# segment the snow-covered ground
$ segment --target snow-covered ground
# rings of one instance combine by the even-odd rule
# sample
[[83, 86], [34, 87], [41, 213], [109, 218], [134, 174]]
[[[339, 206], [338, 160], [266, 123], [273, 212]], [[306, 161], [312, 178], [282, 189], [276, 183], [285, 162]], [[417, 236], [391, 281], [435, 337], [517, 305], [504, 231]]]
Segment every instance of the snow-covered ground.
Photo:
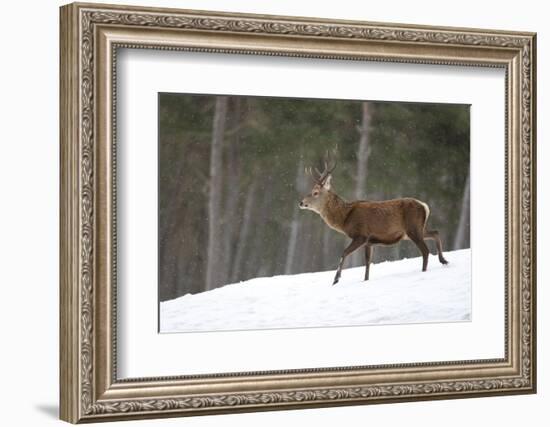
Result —
[[364, 267], [345, 269], [338, 285], [331, 286], [335, 271], [257, 278], [193, 295], [189, 294], [160, 304], [160, 332], [183, 332], [262, 329], [409, 323], [469, 321], [471, 314], [471, 292], [470, 249], [444, 253], [450, 264], [442, 266], [435, 256], [430, 256], [428, 271], [421, 273], [421, 258], [372, 264], [368, 283], [363, 281]]

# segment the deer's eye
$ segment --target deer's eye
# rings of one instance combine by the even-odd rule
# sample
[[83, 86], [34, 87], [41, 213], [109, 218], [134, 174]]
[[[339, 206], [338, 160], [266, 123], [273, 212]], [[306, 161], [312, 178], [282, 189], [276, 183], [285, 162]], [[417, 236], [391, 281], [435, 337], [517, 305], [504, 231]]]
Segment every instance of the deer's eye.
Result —
[[314, 197], [316, 197], [320, 194], [319, 193], [318, 191], [314, 191], [313, 194]]

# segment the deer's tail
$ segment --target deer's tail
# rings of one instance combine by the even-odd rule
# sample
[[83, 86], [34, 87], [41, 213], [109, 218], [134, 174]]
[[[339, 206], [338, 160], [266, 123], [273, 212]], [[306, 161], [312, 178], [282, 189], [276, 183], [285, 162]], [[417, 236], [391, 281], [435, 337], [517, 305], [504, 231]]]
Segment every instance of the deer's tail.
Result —
[[430, 212], [429, 206], [425, 203], [421, 201], [418, 201], [423, 207], [425, 211], [425, 215], [424, 226], [425, 228], [426, 226]]

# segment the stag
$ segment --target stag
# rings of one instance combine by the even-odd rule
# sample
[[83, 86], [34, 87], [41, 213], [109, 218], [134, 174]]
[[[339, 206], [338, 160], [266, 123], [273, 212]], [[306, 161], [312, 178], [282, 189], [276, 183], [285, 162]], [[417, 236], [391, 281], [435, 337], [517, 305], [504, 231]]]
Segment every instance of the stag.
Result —
[[[346, 257], [361, 247], [365, 246], [365, 280], [369, 280], [369, 270], [373, 252], [373, 245], [393, 245], [402, 240], [410, 240], [415, 243], [422, 255], [422, 272], [427, 270], [429, 251], [425, 239], [435, 240], [439, 261], [442, 265], [448, 263], [443, 254], [441, 240], [437, 230], [427, 230], [426, 225], [430, 212], [427, 204], [413, 198], [403, 198], [381, 201], [358, 200], [347, 202], [331, 190], [332, 173], [336, 167], [336, 161], [331, 166], [325, 160], [324, 172], [314, 169], [317, 174], [311, 193], [304, 197], [298, 206], [302, 209], [310, 210], [319, 214], [328, 226], [352, 239], [351, 243], [345, 248], [339, 262], [333, 284], [338, 283]], [[313, 176], [311, 168], [305, 171]]]

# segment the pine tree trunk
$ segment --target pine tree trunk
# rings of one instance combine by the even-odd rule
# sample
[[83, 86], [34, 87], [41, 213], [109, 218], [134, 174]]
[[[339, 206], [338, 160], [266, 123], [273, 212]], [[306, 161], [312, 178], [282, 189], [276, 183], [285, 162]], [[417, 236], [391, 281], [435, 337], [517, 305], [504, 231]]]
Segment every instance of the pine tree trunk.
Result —
[[357, 157], [357, 172], [356, 179], [355, 198], [358, 200], [363, 199], [366, 195], [365, 190], [367, 174], [367, 166], [369, 154], [369, 135], [370, 115], [370, 111], [368, 102], [363, 102], [362, 107], [362, 111], [361, 126], [358, 128], [360, 136]]
[[[360, 200], [366, 197], [365, 189], [367, 176], [367, 166], [370, 149], [369, 144], [370, 108], [368, 102], [363, 102], [362, 107], [361, 126], [357, 127], [360, 135], [357, 156], [357, 167], [356, 176], [355, 199]], [[363, 265], [364, 261], [363, 250], [359, 249], [350, 257], [350, 266], [356, 266]]]
[[[295, 256], [297, 238], [298, 236], [300, 221], [299, 216], [300, 214], [298, 204], [295, 205], [292, 220], [290, 226], [290, 230], [286, 254], [285, 269], [284, 274], [290, 274], [294, 271], [293, 268]], [[304, 186], [302, 185], [303, 177], [303, 161], [301, 160], [299, 161], [296, 176], [296, 188], [300, 193], [300, 189]]]
[[242, 267], [242, 263], [246, 250], [250, 232], [253, 214], [253, 208], [255, 203], [257, 182], [253, 181], [248, 190], [245, 202], [239, 236], [237, 242], [237, 248], [233, 263], [231, 278], [232, 283], [242, 279], [241, 275]]
[[453, 249], [455, 250], [464, 248], [469, 247], [469, 236], [470, 214], [470, 170], [466, 179], [462, 202], [460, 217], [454, 242]]
[[295, 256], [295, 252], [298, 233], [299, 225], [299, 219], [298, 217], [299, 213], [299, 209], [295, 208], [293, 213], [293, 217], [290, 226], [290, 231], [289, 235], [287, 248], [284, 274], [292, 274], [293, 270], [293, 263]]
[[241, 170], [240, 163], [240, 143], [241, 109], [241, 98], [236, 97], [232, 99], [233, 112], [229, 121], [231, 128], [231, 137], [227, 138], [226, 145], [226, 174], [227, 184], [225, 187], [226, 194], [223, 212], [223, 243], [224, 265], [220, 272], [221, 279], [226, 283], [230, 280], [234, 249], [238, 235], [238, 214], [240, 187]]
[[216, 98], [210, 155], [210, 167], [208, 209], [208, 236], [207, 263], [205, 289], [210, 290], [221, 285], [219, 273], [223, 266], [222, 253], [220, 219], [221, 221], [222, 190], [222, 149], [227, 107], [227, 97], [219, 96]]
[[[245, 258], [246, 263], [244, 271], [247, 277], [260, 277], [267, 269], [266, 265], [269, 261], [266, 258], [266, 241], [265, 236], [267, 225], [263, 214], [259, 214], [254, 219], [254, 238], [252, 242], [251, 249]], [[271, 191], [263, 191], [263, 196], [257, 211], [261, 213], [268, 212], [273, 200], [273, 195]], [[272, 184], [272, 179], [268, 176], [264, 178], [265, 184], [265, 188], [270, 188]]]
[[323, 229], [323, 237], [322, 242], [323, 248], [322, 255], [323, 255], [322, 259], [323, 263], [322, 270], [324, 271], [329, 270], [333, 268], [337, 258], [331, 259], [332, 233], [335, 232], [326, 225]]

